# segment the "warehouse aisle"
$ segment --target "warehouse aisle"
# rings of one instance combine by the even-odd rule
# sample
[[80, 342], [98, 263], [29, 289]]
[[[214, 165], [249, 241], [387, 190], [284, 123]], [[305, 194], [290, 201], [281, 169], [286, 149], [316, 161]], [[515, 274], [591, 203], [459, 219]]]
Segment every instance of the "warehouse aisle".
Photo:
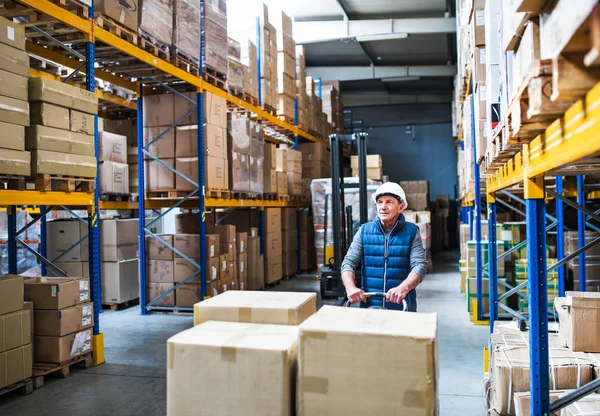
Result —
[[[192, 317], [188, 315], [152, 315], [141, 318], [138, 307], [118, 312], [106, 312], [101, 315], [101, 328], [105, 335], [106, 364], [93, 369], [73, 371], [70, 377], [63, 379], [48, 378], [44, 387], [29, 396], [10, 395], [0, 398], [0, 414], [15, 416], [53, 416], [59, 414], [98, 416], [164, 416], [166, 404], [166, 341], [170, 336], [192, 326]], [[436, 267], [435, 273], [429, 275], [418, 289], [419, 309], [423, 312], [439, 312], [439, 383], [441, 416], [468, 415], [484, 415], [481, 384], [482, 376], [482, 348], [487, 342], [488, 328], [472, 326], [465, 310], [464, 297], [458, 291], [457, 255], [450, 253], [434, 260]], [[314, 276], [305, 275], [281, 283], [274, 290], [318, 291], [318, 286]]]

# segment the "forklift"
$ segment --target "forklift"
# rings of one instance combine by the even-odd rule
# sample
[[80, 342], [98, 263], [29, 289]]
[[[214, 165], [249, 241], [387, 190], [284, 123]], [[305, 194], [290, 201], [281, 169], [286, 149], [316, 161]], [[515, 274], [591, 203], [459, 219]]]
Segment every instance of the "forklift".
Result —
[[[326, 299], [337, 298], [337, 304], [344, 304], [346, 296], [345, 289], [341, 277], [341, 264], [356, 232], [360, 226], [368, 221], [367, 168], [367, 133], [356, 133], [347, 135], [339, 135], [333, 134], [329, 136], [329, 140], [331, 156], [331, 194], [325, 198], [325, 223], [324, 244], [325, 260], [319, 277], [321, 298]], [[348, 183], [344, 182], [343, 165], [343, 144], [348, 141], [355, 143], [357, 147], [358, 159], [358, 168], [359, 178], [358, 183]], [[358, 224], [353, 224], [352, 205], [346, 205], [345, 190], [359, 191], [359, 220]], [[331, 206], [332, 234], [333, 240], [332, 250], [327, 246], [328, 214], [329, 203]], [[358, 270], [356, 274], [357, 286], [361, 286], [361, 274]]]

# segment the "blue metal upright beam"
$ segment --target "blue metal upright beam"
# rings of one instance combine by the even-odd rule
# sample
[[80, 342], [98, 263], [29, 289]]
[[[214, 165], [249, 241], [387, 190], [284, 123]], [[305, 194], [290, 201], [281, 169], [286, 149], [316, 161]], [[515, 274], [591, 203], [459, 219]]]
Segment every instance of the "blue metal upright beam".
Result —
[[8, 239], [7, 243], [8, 247], [8, 270], [9, 274], [18, 274], [17, 259], [17, 213], [16, 206], [10, 206], [7, 211], [7, 215]]
[[[46, 223], [47, 225], [46, 215], [43, 215], [40, 221], [40, 254], [45, 258], [47, 258], [46, 231]], [[47, 276], [47, 267], [46, 263], [42, 261], [40, 265], [41, 267], [41, 276]], [[46, 206], [40, 206], [40, 212], [44, 212], [46, 210]]]
[[137, 100], [137, 127], [138, 167], [138, 190], [139, 236], [139, 270], [140, 292], [140, 306], [142, 315], [146, 315], [148, 312], [146, 308], [147, 304], [146, 266], [145, 221], [145, 198], [144, 163], [144, 154], [143, 150], [144, 146], [143, 129], [143, 84], [140, 83], [139, 94]]
[[[583, 210], [578, 210], [578, 249], [586, 245], [586, 214]], [[586, 254], [584, 251], [579, 257], [579, 291], [587, 291], [586, 272]], [[577, 202], [581, 207], [585, 207], [585, 192], [584, 188], [585, 176], [581, 175], [577, 175]]]
[[[102, 308], [102, 293], [100, 239], [100, 221], [98, 208], [100, 191], [99, 158], [98, 114], [94, 115], [94, 137], [96, 161], [96, 169], [97, 173], [92, 206], [88, 213], [89, 271], [91, 291], [94, 307], [94, 326], [93, 331], [94, 335], [99, 335], [99, 314]], [[92, 41], [85, 42], [86, 58], [86, 89], [94, 93], [96, 88], [95, 73], [95, 46]], [[90, 17], [94, 17], [93, 5], [89, 9]]]
[[206, 246], [206, 225], [204, 212], [205, 210], [204, 198], [205, 180], [205, 143], [203, 123], [204, 119], [204, 106], [203, 93], [198, 93], [197, 96], [198, 147], [198, 159], [199, 163], [198, 170], [198, 182], [200, 190], [199, 195], [199, 213], [200, 217], [199, 221], [200, 227], [200, 267], [201, 289], [201, 300], [204, 300], [207, 295], [207, 269]]
[[[482, 259], [481, 238], [481, 222], [480, 218], [481, 214], [480, 181], [480, 174], [479, 165], [477, 162], [477, 132], [474, 115], [475, 111], [474, 96], [471, 99], [471, 127], [473, 143], [474, 185], [474, 195], [473, 214], [471, 218], [474, 224], [470, 229], [475, 231], [476, 253], [476, 267], [477, 311], [476, 311], [478, 320], [483, 320], [482, 295], [483, 290], [482, 271], [482, 267], [483, 263]], [[473, 83], [475, 82], [473, 76]]]
[[495, 321], [498, 316], [498, 284], [497, 265], [498, 261], [497, 254], [497, 241], [496, 218], [496, 205], [494, 195], [488, 194], [488, 231], [489, 235], [488, 240], [489, 283], [489, 305], [490, 333], [493, 333]]
[[[555, 198], [555, 208], [557, 221], [556, 230], [557, 235], [556, 238], [556, 248], [557, 262], [563, 259], [565, 255], [564, 244], [565, 244], [564, 237], [564, 216], [563, 203], [559, 198]], [[565, 267], [563, 265], [558, 268], [558, 296], [563, 297], [565, 296]], [[563, 176], [556, 176], [556, 192], [561, 195], [563, 194]]]
[[528, 291], [530, 358], [530, 375], [531, 415], [549, 415], [550, 405], [549, 349], [548, 344], [548, 307], [546, 257], [545, 208], [543, 177], [535, 180], [530, 180], [525, 184], [527, 237], [528, 279], [529, 286]]

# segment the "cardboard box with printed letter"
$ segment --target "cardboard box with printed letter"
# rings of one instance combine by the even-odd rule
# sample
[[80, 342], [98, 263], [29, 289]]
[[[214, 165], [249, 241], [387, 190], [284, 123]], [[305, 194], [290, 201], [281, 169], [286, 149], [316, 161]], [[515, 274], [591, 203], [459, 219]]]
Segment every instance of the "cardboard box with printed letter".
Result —
[[57, 310], [83, 303], [90, 302], [90, 293], [89, 278], [78, 277], [66, 278], [61, 278], [40, 277], [33, 279], [29, 279], [25, 281], [24, 294], [24, 300], [34, 302], [34, 309], [46, 309]]
[[93, 350], [92, 337], [92, 328], [60, 337], [46, 336], [35, 336], [34, 341], [34, 356], [35, 362], [48, 363], [62, 363]]
[[59, 310], [44, 310], [36, 309], [34, 312], [34, 333], [38, 336], [44, 336], [59, 337], [78, 332], [93, 326], [93, 303], [84, 303]]
[[[148, 302], [150, 302], [162, 295], [174, 287], [173, 283], [147, 283]], [[156, 306], [175, 306], [175, 291], [173, 290], [160, 300], [152, 305]]]

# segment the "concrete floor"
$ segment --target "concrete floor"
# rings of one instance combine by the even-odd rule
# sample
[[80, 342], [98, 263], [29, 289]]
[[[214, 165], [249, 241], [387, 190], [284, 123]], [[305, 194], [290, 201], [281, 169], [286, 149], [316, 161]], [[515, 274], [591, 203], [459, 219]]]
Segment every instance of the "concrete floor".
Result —
[[[166, 400], [166, 340], [172, 335], [190, 327], [192, 323], [192, 316], [186, 315], [156, 314], [144, 317], [139, 315], [139, 306], [128, 310], [116, 312], [104, 312], [101, 316], [100, 327], [105, 337], [105, 354], [107, 363], [95, 368], [84, 370], [74, 370], [67, 379], [46, 378], [45, 386], [31, 395], [23, 397], [13, 393], [0, 397], [0, 415], [21, 416], [53, 416], [61, 414], [96, 416], [160, 416], [165, 414]], [[439, 368], [440, 416], [484, 415], [482, 392], [482, 349], [487, 343], [488, 328], [484, 326], [478, 327], [471, 324], [466, 312], [464, 298], [458, 289], [457, 254], [447, 253], [434, 260], [435, 269], [418, 288], [419, 312], [439, 312]], [[313, 276], [303, 276], [282, 282], [275, 290], [318, 291], [318, 286]]]

